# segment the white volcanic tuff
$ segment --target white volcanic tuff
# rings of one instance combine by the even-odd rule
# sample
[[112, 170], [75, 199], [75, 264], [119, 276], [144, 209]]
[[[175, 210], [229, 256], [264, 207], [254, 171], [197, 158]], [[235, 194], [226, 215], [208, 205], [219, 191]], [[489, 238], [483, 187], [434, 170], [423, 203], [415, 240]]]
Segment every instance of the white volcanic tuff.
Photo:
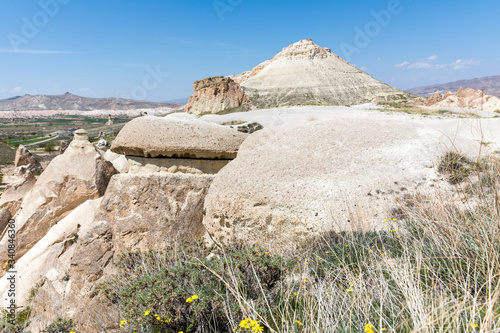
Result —
[[353, 111], [322, 119], [267, 128], [251, 135], [241, 146], [237, 157], [217, 174], [205, 200], [205, 214], [203, 222], [208, 233], [219, 242], [227, 244], [234, 240], [254, 244], [257, 240], [253, 235], [259, 235], [258, 244], [269, 249], [292, 247], [329, 231], [371, 230], [385, 227], [380, 223], [396, 206], [393, 201], [417, 190], [423, 193], [432, 193], [433, 189], [448, 186], [444, 180], [433, 167], [446, 152], [456, 149], [470, 157], [477, 156], [481, 147], [478, 139], [482, 135], [471, 129], [480, 128], [487, 134], [492, 129], [494, 137], [487, 139], [494, 142], [499, 133], [498, 122], [493, 119], [482, 121], [476, 120], [452, 119], [423, 121], [407, 115], [361, 116]]
[[135, 156], [152, 158], [157, 157], [212, 159], [232, 159], [236, 156], [239, 146], [245, 139], [247, 135], [230, 128], [209, 123], [187, 114], [172, 114], [162, 118], [149, 116], [135, 119], [126, 124], [114, 141], [111, 148], [113, 152], [129, 156]]
[[251, 104], [258, 107], [273, 106], [284, 104], [319, 103], [343, 105], [350, 104], [358, 104], [370, 101], [376, 97], [401, 94], [406, 95], [407, 93], [392, 87], [375, 79], [347, 62], [335, 54], [329, 49], [320, 47], [309, 40], [302, 40], [288, 47], [271, 59], [259, 65], [252, 70], [232, 77], [235, 82], [239, 82], [249, 96]]
[[[15, 217], [16, 223], [16, 257], [20, 258], [42, 238], [53, 225], [66, 216], [75, 208], [88, 199], [94, 199], [103, 195], [111, 177], [115, 172], [111, 163], [105, 160], [88, 140], [86, 132], [82, 130], [76, 130], [74, 138], [65, 153], [54, 158], [43, 173], [39, 177], [28, 196], [26, 196], [19, 211]], [[0, 265], [4, 268], [7, 261], [8, 238], [4, 232], [0, 241]]]

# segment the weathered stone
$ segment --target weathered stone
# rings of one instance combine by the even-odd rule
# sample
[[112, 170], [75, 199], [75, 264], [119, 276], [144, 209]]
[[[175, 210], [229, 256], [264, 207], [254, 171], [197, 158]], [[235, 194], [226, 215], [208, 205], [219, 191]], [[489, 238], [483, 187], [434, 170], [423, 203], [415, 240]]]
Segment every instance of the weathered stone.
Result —
[[108, 115], [108, 120], [105, 125], [106, 126], [110, 126], [114, 124], [113, 119], [112, 121], [111, 115]]
[[60, 143], [60, 154], [63, 154], [64, 153], [68, 146], [67, 142], [63, 140], [61, 140]]
[[[29, 171], [33, 173], [40, 173], [44, 170], [41, 165], [34, 157], [28, 149], [24, 145], [20, 145], [17, 149], [15, 158], [14, 163], [15, 167], [19, 167], [17, 173], [22, 175]], [[23, 166], [27, 166], [24, 168], [19, 168]]]
[[12, 215], [8, 208], [0, 208], [0, 233], [3, 233], [8, 224], [9, 221], [12, 217]]
[[120, 173], [127, 173], [129, 170], [129, 164], [126, 157], [123, 155], [114, 153], [109, 149], [104, 153], [103, 157], [108, 161], [111, 162], [116, 170]]
[[439, 99], [437, 93], [428, 100], [427, 105], [437, 107], [465, 108], [472, 109], [478, 109], [486, 111], [495, 111], [500, 109], [500, 98], [493, 96], [484, 94], [483, 91], [470, 88], [460, 88], [454, 95], [449, 91]]
[[216, 160], [194, 159], [168, 158], [149, 158], [129, 156], [128, 158], [129, 172], [132, 174], [137, 174], [168, 173], [204, 174], [215, 174], [230, 162], [229, 160]]
[[162, 118], [149, 116], [135, 119], [125, 125], [112, 144], [111, 150], [116, 153], [129, 156], [150, 157], [160, 157], [210, 159], [233, 159], [236, 155], [239, 147], [247, 135], [226, 127], [200, 120], [193, 116], [185, 114], [173, 114]]
[[[245, 103], [247, 108], [264, 108], [295, 104], [321, 104], [344, 105], [362, 104], [373, 101], [397, 99], [404, 99], [412, 95], [381, 82], [353, 66], [335, 54], [329, 49], [318, 46], [311, 40], [302, 40], [285, 48], [274, 57], [260, 64], [250, 71], [232, 76], [211, 78], [195, 82], [194, 93], [184, 111], [198, 114], [205, 111], [216, 112], [232, 106], [219, 102], [228, 100], [235, 101], [232, 105], [237, 106]], [[239, 84], [233, 93], [219, 93], [228, 89], [218, 89], [220, 82], [228, 82], [234, 85]]]
[[22, 178], [11, 184], [6, 187], [5, 191], [0, 198], [0, 208], [8, 208], [13, 217], [20, 208], [23, 201], [30, 193], [36, 182], [35, 176], [31, 172], [27, 172], [29, 173], [24, 174]]
[[[22, 278], [18, 292], [19, 305], [24, 306], [31, 287], [42, 279], [46, 282], [38, 290], [32, 306], [32, 331], [41, 328], [52, 319], [58, 317], [71, 318], [77, 322], [80, 331], [93, 333], [118, 329], [120, 318], [115, 308], [101, 302], [99, 297], [95, 297], [96, 287], [99, 283], [106, 281], [115, 271], [114, 263], [124, 251], [138, 249], [145, 250], [162, 248], [167, 244], [200, 237], [205, 233], [202, 223], [204, 198], [213, 179], [211, 175], [159, 174], [143, 176], [120, 174], [113, 177], [104, 196], [96, 200], [87, 201], [56, 225], [28, 252], [18, 261], [17, 266]], [[4, 296], [8, 285], [4, 276], [0, 283], [0, 295]]]
[[[447, 186], [432, 166], [450, 149], [459, 148], [470, 149], [471, 156], [476, 156], [480, 144], [455, 133], [447, 135], [436, 129], [396, 118], [378, 121], [368, 118], [346, 118], [340, 117], [327, 120], [317, 120], [295, 125], [277, 127], [262, 130], [251, 135], [242, 145], [237, 157], [216, 175], [206, 199], [204, 224], [208, 232], [217, 240], [223, 243], [241, 241], [251, 244], [258, 243], [271, 249], [276, 249], [295, 246], [328, 231], [370, 230], [382, 228], [382, 222], [395, 207], [394, 200], [417, 188], [430, 190], [435, 186]], [[456, 130], [457, 124], [449, 126]]]
[[[40, 176], [30, 194], [24, 201], [21, 208], [16, 217], [16, 224], [17, 258], [21, 257], [43, 237], [51, 227], [77, 207], [88, 199], [94, 199], [103, 196], [111, 175], [115, 172], [111, 163], [102, 158], [90, 142], [85, 139], [87, 133], [83, 130], [78, 130], [73, 140], [65, 153], [54, 158], [47, 168]], [[0, 266], [4, 267], [7, 260], [7, 249], [8, 243], [5, 234], [0, 241]]]
[[430, 106], [440, 102], [444, 99], [443, 95], [438, 91], [436, 91], [434, 95], [428, 99], [430, 100], [427, 101], [427, 106]]
[[185, 108], [185, 111], [189, 113], [198, 114], [205, 112], [209, 112], [213, 113], [230, 108], [235, 108], [247, 103], [248, 99], [240, 85], [229, 78], [220, 76], [203, 79], [194, 83], [194, 94], [189, 99], [188, 103]]

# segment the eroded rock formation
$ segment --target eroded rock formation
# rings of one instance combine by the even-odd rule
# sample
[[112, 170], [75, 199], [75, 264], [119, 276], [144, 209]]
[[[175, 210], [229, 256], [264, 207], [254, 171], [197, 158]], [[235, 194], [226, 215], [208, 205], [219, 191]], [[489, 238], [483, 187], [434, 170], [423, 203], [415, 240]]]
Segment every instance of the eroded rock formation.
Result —
[[427, 190], [446, 182], [441, 180], [433, 166], [445, 152], [456, 148], [475, 156], [479, 150], [479, 144], [454, 133], [445, 134], [428, 126], [392, 119], [376, 122], [369, 118], [339, 117], [328, 120], [317, 120], [295, 125], [264, 129], [251, 135], [241, 146], [238, 157], [217, 174], [206, 198], [204, 224], [208, 232], [218, 241], [226, 244], [235, 241], [261, 245], [274, 250], [285, 249], [309, 241], [327, 231], [371, 230], [385, 227], [381, 221], [388, 217], [396, 206], [395, 200], [419, 186]]
[[[168, 243], [188, 240], [204, 235], [204, 229], [202, 223], [204, 198], [213, 178], [213, 175], [155, 174], [141, 176], [124, 174], [113, 176], [104, 197], [85, 202], [57, 224], [28, 252], [17, 263], [18, 270], [22, 272], [18, 294], [19, 305], [24, 306], [31, 287], [43, 281], [43, 286], [38, 288], [32, 306], [33, 311], [31, 330], [37, 331], [53, 321], [55, 317], [73, 318], [82, 332], [100, 332], [104, 330], [117, 329], [121, 319], [115, 308], [103, 303], [95, 295], [98, 284], [107, 280], [116, 271], [113, 263], [117, 261], [120, 255], [130, 249], [161, 249]], [[0, 293], [5, 296], [6, 282], [4, 278], [0, 282]]]
[[454, 94], [448, 91], [443, 95], [438, 90], [427, 102], [426, 106], [440, 107], [463, 108], [474, 109], [488, 111], [493, 111], [500, 110], [500, 98], [493, 96], [484, 94], [483, 91], [470, 88], [461, 88]]
[[[40, 176], [28, 196], [24, 201], [19, 212], [15, 217], [16, 225], [17, 258], [21, 257], [41, 239], [48, 232], [51, 227], [77, 207], [88, 199], [94, 199], [103, 195], [112, 175], [116, 172], [111, 163], [105, 160], [88, 140], [86, 132], [82, 130], [77, 130], [73, 140], [64, 154], [57, 156]], [[0, 243], [0, 265], [3, 269], [7, 260], [7, 239], [3, 233]]]
[[226, 160], [233, 159], [236, 155], [239, 147], [247, 135], [226, 127], [206, 122], [185, 114], [173, 114], [162, 118], [152, 116], [137, 118], [128, 123], [121, 131], [113, 143], [111, 148], [113, 152], [129, 156], [135, 156], [151, 158], [157, 157], [178, 158], [186, 158], [216, 160]]
[[[360, 104], [376, 100], [385, 99], [391, 96], [407, 97], [411, 95], [379, 81], [348, 63], [335, 54], [329, 49], [318, 46], [311, 40], [302, 40], [285, 48], [273, 58], [260, 64], [253, 69], [235, 76], [210, 78], [196, 82], [194, 92], [185, 111], [198, 114], [205, 111], [214, 112], [243, 104], [239, 97], [243, 94], [248, 96], [248, 107], [257, 108], [275, 107], [280, 105], [301, 104], [321, 104], [344, 105]], [[231, 94], [230, 100], [236, 102], [229, 106], [219, 102], [213, 103], [220, 100], [219, 82], [229, 82], [240, 85], [243, 91]]]
[[38, 160], [36, 160], [29, 150], [23, 145], [19, 145], [17, 149], [15, 157], [14, 164], [18, 169], [17, 173], [24, 174], [28, 172], [35, 173], [40, 173], [44, 170]]
[[197, 114], [207, 112], [214, 113], [225, 109], [238, 107], [244, 104], [248, 103], [248, 98], [240, 85], [230, 78], [219, 76], [204, 79], [194, 82], [194, 94], [189, 99], [188, 103], [185, 108], [185, 112]]

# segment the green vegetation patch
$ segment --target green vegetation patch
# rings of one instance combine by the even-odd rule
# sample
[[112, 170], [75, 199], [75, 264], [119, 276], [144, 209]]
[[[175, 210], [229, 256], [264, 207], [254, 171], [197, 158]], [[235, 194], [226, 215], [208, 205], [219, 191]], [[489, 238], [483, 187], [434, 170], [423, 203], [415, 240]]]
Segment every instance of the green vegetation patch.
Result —
[[14, 162], [16, 150], [12, 147], [4, 142], [0, 142], [0, 165], [6, 165], [13, 164]]
[[121, 324], [130, 330], [134, 328], [150, 332], [192, 332], [196, 331], [217, 332], [225, 332], [232, 331], [233, 325], [226, 315], [228, 311], [239, 317], [243, 316], [250, 303], [259, 313], [266, 314], [271, 310], [266, 303], [275, 303], [287, 271], [291, 266], [291, 261], [287, 262], [278, 256], [271, 255], [263, 249], [257, 247], [245, 248], [236, 244], [222, 251], [207, 247], [201, 242], [194, 243], [168, 247], [161, 252], [152, 251], [147, 253], [133, 252], [125, 253], [118, 262], [119, 274], [108, 282], [100, 286], [101, 292], [109, 303], [118, 304], [123, 317]]

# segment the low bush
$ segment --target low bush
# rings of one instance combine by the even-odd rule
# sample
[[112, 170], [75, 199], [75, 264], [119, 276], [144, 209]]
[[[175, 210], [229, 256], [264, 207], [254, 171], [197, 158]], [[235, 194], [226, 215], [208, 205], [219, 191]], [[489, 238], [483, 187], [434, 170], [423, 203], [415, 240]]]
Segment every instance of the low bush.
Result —
[[189, 332], [198, 331], [227, 332], [233, 329], [237, 319], [248, 314], [250, 308], [264, 317], [268, 316], [270, 311], [268, 304], [273, 304], [277, 298], [288, 268], [287, 263], [278, 256], [271, 255], [263, 249], [257, 247], [245, 248], [239, 245], [234, 245], [222, 251], [214, 252], [215, 248], [208, 248], [200, 242], [169, 247], [161, 252], [130, 252], [123, 255], [118, 264], [119, 274], [99, 288], [108, 302], [117, 304], [123, 317], [122, 326], [144, 330], [148, 332]]
[[55, 147], [55, 143], [53, 142], [49, 142], [43, 147], [44, 151], [48, 152], [52, 152], [56, 150]]
[[68, 320], [60, 318], [57, 318], [54, 322], [49, 325], [46, 329], [41, 332], [46, 333], [77, 333], [76, 330], [76, 324], [70, 319]]

